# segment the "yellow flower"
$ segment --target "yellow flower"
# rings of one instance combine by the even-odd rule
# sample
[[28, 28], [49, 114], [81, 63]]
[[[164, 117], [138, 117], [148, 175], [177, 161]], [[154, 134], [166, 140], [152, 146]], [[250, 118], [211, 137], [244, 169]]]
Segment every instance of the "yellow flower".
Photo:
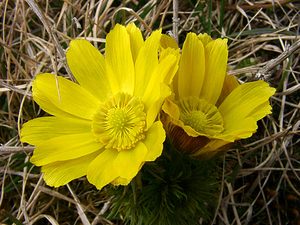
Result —
[[45, 111], [53, 116], [37, 118], [25, 123], [21, 131], [21, 141], [29, 143], [36, 146], [30, 162], [42, 167], [44, 179], [48, 185], [57, 187], [65, 184], [72, 180], [86, 175], [89, 182], [93, 184], [99, 189], [110, 183], [124, 185], [128, 184], [141, 168], [145, 162], [154, 160], [161, 155], [165, 138], [165, 132], [160, 121], [155, 121], [165, 98], [171, 94], [169, 87], [177, 68], [177, 54], [165, 54], [162, 49], [162, 57], [158, 57], [158, 52], [160, 45], [161, 31], [154, 31], [148, 39], [144, 42], [141, 32], [133, 23], [125, 27], [117, 24], [107, 36], [104, 56], [86, 40], [72, 40], [66, 54], [67, 62], [78, 84], [61, 77], [46, 73], [37, 75], [32, 85], [33, 97], [36, 103]]
[[257, 130], [257, 121], [271, 112], [271, 107], [268, 100], [274, 94], [275, 89], [270, 87], [266, 82], [262, 81], [251, 82], [240, 85], [234, 77], [226, 74], [227, 61], [228, 57], [227, 40], [223, 39], [212, 40], [212, 38], [206, 34], [197, 35], [190, 32], [187, 36], [183, 46], [178, 72], [174, 79], [173, 84], [174, 97], [167, 99], [162, 108], [165, 114], [162, 117], [168, 135], [176, 146], [181, 150], [186, 151], [195, 156], [202, 156], [211, 157], [227, 144], [239, 139], [250, 137]]

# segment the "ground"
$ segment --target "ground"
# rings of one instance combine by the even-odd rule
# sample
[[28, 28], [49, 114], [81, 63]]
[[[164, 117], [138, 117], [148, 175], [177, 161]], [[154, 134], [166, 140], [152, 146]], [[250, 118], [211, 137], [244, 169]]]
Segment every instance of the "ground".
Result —
[[228, 73], [236, 76], [242, 82], [263, 79], [278, 91], [270, 100], [273, 109], [272, 113], [259, 122], [258, 132], [249, 139], [237, 142], [222, 157], [222, 173], [217, 208], [209, 224], [300, 224], [300, 152], [299, 135], [300, 117], [299, 108], [300, 73], [299, 54], [300, 44], [299, 31], [300, 17], [298, 0], [276, 0], [247, 1], [240, 0], [218, 1], [210, 0], [204, 1], [188, 0], [180, 1], [175, 10], [178, 14], [178, 20], [172, 20], [174, 1], [168, 0], [156, 1], [132, 0], [114, 1], [108, 0], [100, 1], [88, 0], [66, 1], [50, 0], [46, 1], [30, 0], [23, 1], [13, 0], [5, 0], [0, 3], [1, 18], [0, 23], [1, 34], [0, 39], [0, 145], [0, 223], [6, 224], [122, 224], [122, 219], [110, 220], [105, 217], [105, 211], [109, 210], [110, 199], [105, 189], [100, 192], [82, 178], [60, 188], [51, 188], [44, 183], [38, 167], [34, 167], [29, 161], [34, 147], [20, 143], [19, 132], [24, 122], [45, 114], [32, 100], [30, 84], [35, 75], [44, 72], [52, 72], [71, 79], [71, 74], [66, 67], [64, 51], [67, 47], [70, 40], [77, 37], [85, 37], [102, 51], [104, 47], [104, 38], [115, 23], [126, 24], [133, 21], [144, 30], [145, 37], [152, 30], [162, 28], [163, 33], [172, 33], [174, 25], [178, 30], [179, 43], [182, 44], [187, 33], [191, 31], [198, 33], [208, 33], [215, 37], [228, 37], [229, 52]]

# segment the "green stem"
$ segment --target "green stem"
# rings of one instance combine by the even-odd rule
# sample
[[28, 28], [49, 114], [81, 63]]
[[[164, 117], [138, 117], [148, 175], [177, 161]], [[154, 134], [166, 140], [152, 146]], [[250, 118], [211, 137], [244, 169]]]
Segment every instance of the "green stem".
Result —
[[212, 14], [212, 0], [209, 0], [208, 3], [208, 19], [207, 23], [208, 22], [207, 32], [210, 36], [211, 32], [211, 28]]
[[225, 5], [224, 7], [225, 3], [224, 0], [221, 0], [220, 5], [220, 15], [219, 26], [221, 31], [222, 31], [224, 18], [224, 11]]

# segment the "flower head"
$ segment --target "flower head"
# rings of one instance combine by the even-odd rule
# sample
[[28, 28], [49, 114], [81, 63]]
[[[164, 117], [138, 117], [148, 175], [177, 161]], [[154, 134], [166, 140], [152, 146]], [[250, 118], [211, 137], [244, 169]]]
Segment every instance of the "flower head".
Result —
[[30, 162], [42, 167], [45, 182], [49, 185], [57, 187], [65, 184], [72, 180], [86, 175], [88, 180], [99, 189], [110, 183], [127, 185], [138, 172], [145, 162], [154, 160], [161, 154], [165, 137], [165, 132], [160, 121], [156, 121], [157, 115], [165, 98], [172, 93], [168, 87], [177, 69], [178, 55], [174, 52], [166, 54], [167, 50], [161, 49], [161, 57], [157, 57], [160, 44], [161, 32], [155, 31], [144, 41], [140, 30], [132, 23], [125, 27], [117, 24], [107, 36], [104, 56], [86, 40], [72, 40], [66, 54], [67, 62], [77, 82], [76, 84], [65, 78], [46, 73], [37, 75], [32, 85], [33, 98], [42, 109], [53, 116], [37, 118], [25, 123], [21, 131], [21, 141], [29, 143], [36, 146]]
[[226, 73], [228, 54], [227, 43], [227, 39], [219, 39], [213, 40], [208, 34], [203, 34], [197, 35], [191, 32], [187, 36], [183, 46], [178, 72], [174, 79], [173, 84], [174, 96], [167, 99], [162, 108], [165, 114], [162, 118], [164, 122], [166, 130], [174, 144], [179, 148], [196, 156], [202, 155], [211, 156], [218, 152], [224, 146], [239, 139], [250, 137], [257, 130], [257, 121], [271, 112], [271, 107], [268, 100], [274, 94], [275, 89], [270, 87], [265, 81], [256, 81], [247, 83], [240, 85], [234, 77]]

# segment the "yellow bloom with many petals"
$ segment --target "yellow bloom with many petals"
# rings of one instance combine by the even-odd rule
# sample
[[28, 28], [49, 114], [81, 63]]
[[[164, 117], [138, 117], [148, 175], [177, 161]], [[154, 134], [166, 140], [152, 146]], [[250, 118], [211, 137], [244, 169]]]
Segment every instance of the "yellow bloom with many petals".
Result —
[[164, 116], [161, 117], [166, 129], [174, 145], [180, 149], [196, 156], [204, 155], [210, 158], [224, 146], [239, 139], [250, 137], [257, 130], [257, 121], [271, 112], [271, 107], [269, 103], [269, 98], [274, 94], [275, 89], [270, 87], [265, 81], [256, 81], [247, 83], [240, 85], [233, 76], [227, 75], [226, 71], [227, 67], [228, 51], [226, 39], [219, 39], [213, 40], [209, 35], [205, 34], [196, 35], [195, 33], [189, 33], [187, 36], [183, 46], [178, 72], [174, 79], [173, 85], [174, 97], [167, 99], [163, 106]]
[[170, 95], [171, 91], [168, 87], [176, 71], [178, 56], [174, 53], [166, 54], [161, 50], [162, 57], [158, 57], [161, 35], [161, 31], [155, 31], [144, 41], [140, 31], [134, 24], [130, 24], [126, 27], [117, 24], [106, 37], [105, 57], [87, 41], [78, 39], [71, 42], [66, 54], [67, 62], [78, 84], [49, 73], [37, 75], [32, 85], [33, 98], [42, 109], [53, 116], [37, 118], [25, 123], [21, 130], [21, 141], [29, 143], [36, 146], [30, 162], [42, 167], [44, 179], [48, 185], [57, 187], [65, 184], [74, 179], [84, 176], [99, 189], [110, 183], [126, 185], [134, 178], [145, 162], [154, 160], [161, 155], [165, 138], [165, 132], [161, 123], [156, 119], [165, 98]]

